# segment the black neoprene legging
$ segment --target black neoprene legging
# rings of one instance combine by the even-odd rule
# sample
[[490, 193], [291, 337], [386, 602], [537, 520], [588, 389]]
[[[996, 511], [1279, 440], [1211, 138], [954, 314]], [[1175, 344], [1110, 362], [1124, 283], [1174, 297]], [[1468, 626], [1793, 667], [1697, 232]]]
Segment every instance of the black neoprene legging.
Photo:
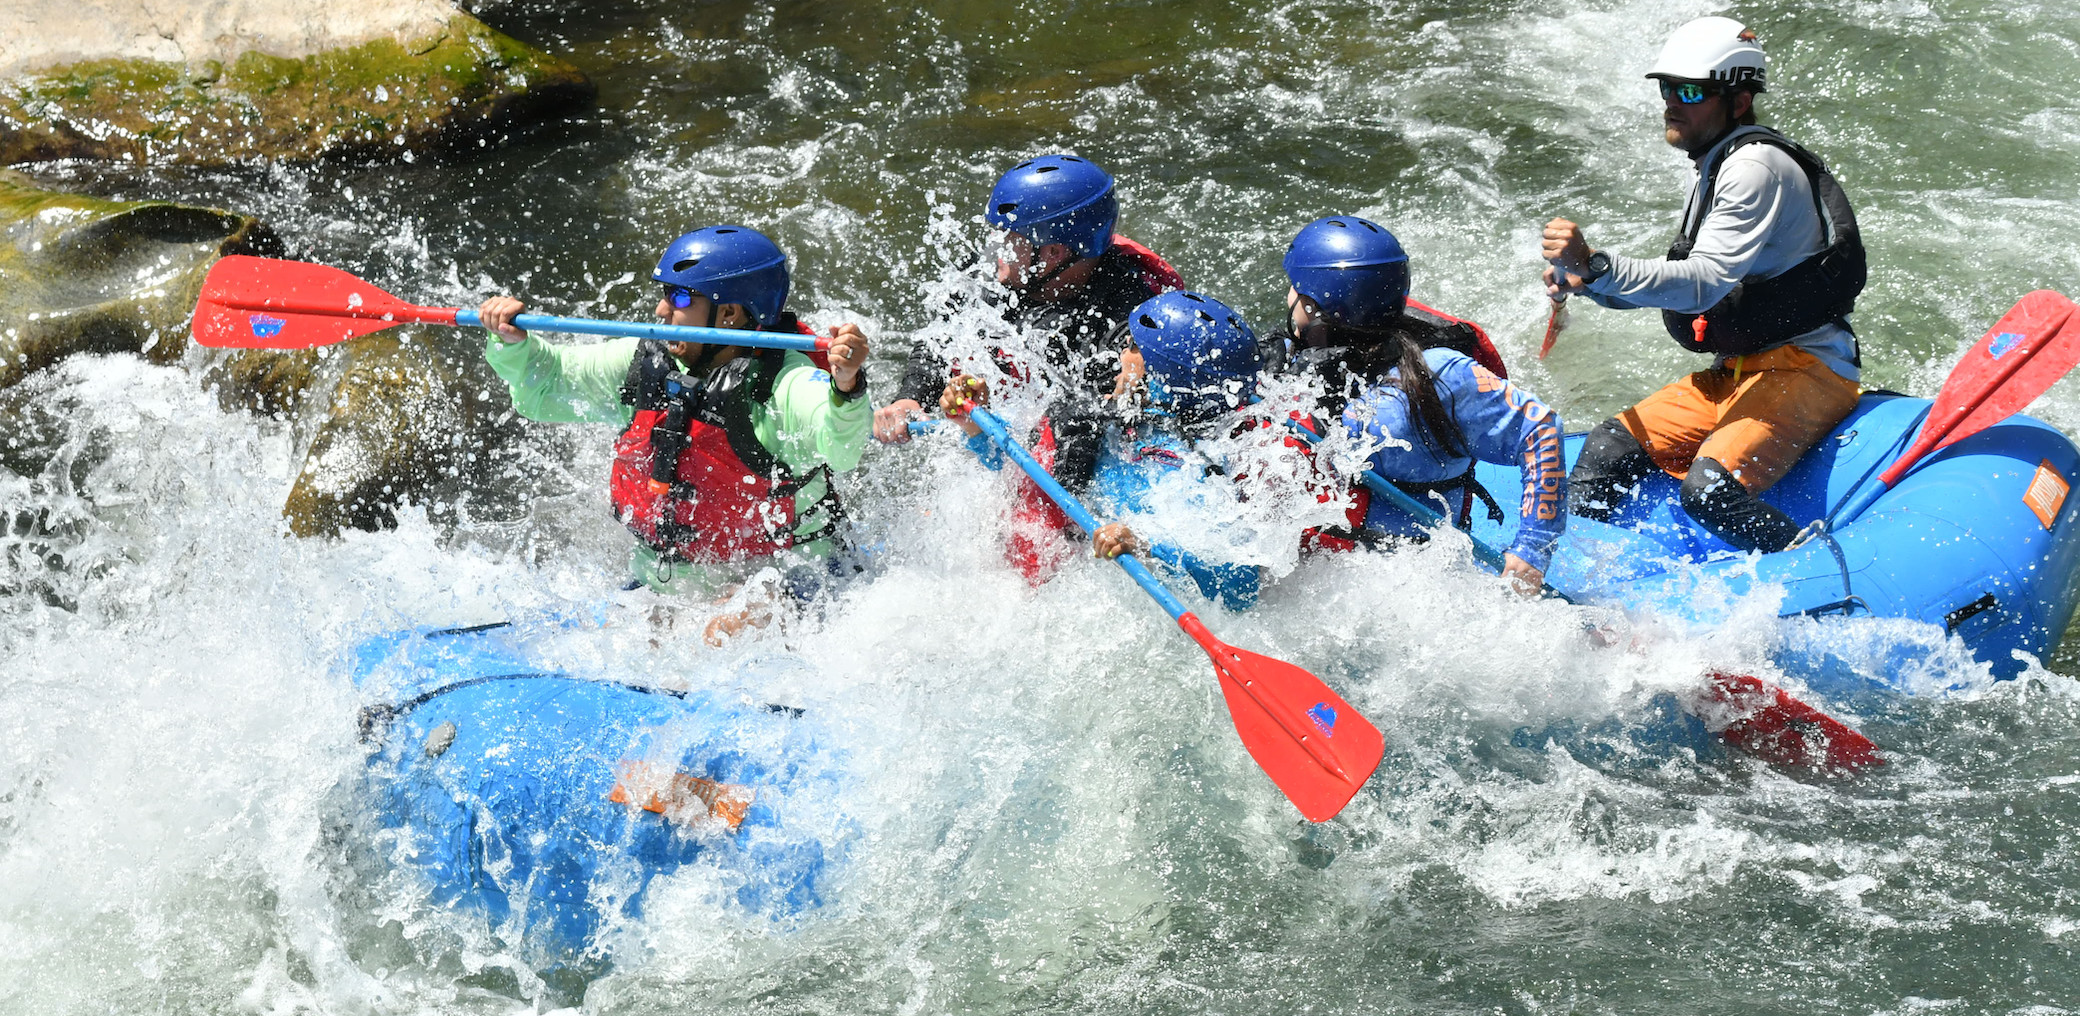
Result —
[[[1701, 458], [1694, 461], [1681, 487], [1681, 505], [1686, 513], [1704, 527], [1738, 549], [1772, 552], [1784, 549], [1802, 528], [1788, 515], [1754, 496], [1715, 459]], [[1605, 522], [1632, 495], [1639, 482], [1656, 467], [1647, 452], [1618, 420], [1612, 417], [1591, 431], [1569, 476], [1570, 512], [1586, 518]]]

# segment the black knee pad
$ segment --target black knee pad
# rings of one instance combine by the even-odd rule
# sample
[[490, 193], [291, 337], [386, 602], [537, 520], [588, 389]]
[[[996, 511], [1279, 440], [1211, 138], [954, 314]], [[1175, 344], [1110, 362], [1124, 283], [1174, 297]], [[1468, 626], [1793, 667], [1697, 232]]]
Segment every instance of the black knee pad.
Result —
[[1618, 505], [1654, 467], [1651, 457], [1619, 420], [1609, 417], [1589, 433], [1569, 477], [1570, 513], [1599, 521], [1607, 521]]
[[1789, 516], [1750, 493], [1731, 472], [1715, 459], [1701, 458], [1694, 462], [1681, 486], [1680, 503], [1685, 512], [1707, 529], [1739, 550], [1782, 551], [1798, 534], [1801, 528]]
[[1700, 520], [1716, 514], [1746, 495], [1746, 491], [1735, 477], [1714, 459], [1701, 458], [1694, 461], [1680, 488], [1680, 502], [1685, 512]]

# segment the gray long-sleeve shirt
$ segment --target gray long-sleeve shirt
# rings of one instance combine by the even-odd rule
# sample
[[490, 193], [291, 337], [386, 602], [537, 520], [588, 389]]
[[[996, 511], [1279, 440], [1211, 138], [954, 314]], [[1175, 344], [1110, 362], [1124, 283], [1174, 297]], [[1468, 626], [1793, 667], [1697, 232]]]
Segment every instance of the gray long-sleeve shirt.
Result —
[[[1715, 305], [1741, 280], [1751, 277], [1773, 278], [1826, 248], [1826, 228], [1817, 209], [1810, 181], [1795, 159], [1773, 144], [1751, 144], [1727, 156], [1728, 145], [1755, 128], [1738, 128], [1696, 159], [1699, 176], [1693, 183], [1681, 222], [1685, 228], [1700, 214], [1704, 217], [1689, 258], [1681, 261], [1611, 255], [1611, 270], [1586, 287], [1585, 295], [1598, 304], [1616, 309], [1657, 308], [1698, 315]], [[1844, 379], [1858, 380], [1853, 333], [1832, 322], [1791, 339]], [[1723, 159], [1709, 209], [1699, 209], [1699, 185], [1713, 164]]]

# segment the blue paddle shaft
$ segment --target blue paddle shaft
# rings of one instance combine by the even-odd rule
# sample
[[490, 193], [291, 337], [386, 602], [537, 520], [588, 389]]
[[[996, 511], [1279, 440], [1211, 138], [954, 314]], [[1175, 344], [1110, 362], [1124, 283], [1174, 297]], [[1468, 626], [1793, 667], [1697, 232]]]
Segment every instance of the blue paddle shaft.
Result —
[[1844, 525], [1858, 518], [1882, 496], [1892, 488], [1880, 477], [1853, 502], [1836, 515], [1841, 520], [1840, 525]]
[[[1087, 534], [1094, 534], [1100, 525], [1093, 515], [1068, 491], [1012, 436], [1004, 423], [986, 408], [973, 407], [969, 415], [1001, 449]], [[1185, 614], [1187, 608], [1132, 554], [1123, 554], [1113, 560], [1124, 569], [1135, 582], [1158, 602], [1174, 621]]]
[[[1427, 526], [1449, 526], [1443, 515], [1400, 489], [1373, 470], [1366, 470], [1361, 476], [1362, 482], [1375, 493], [1385, 497], [1397, 506], [1414, 515]], [[1503, 555], [1480, 539], [1466, 532], [1477, 560], [1500, 573], [1506, 565]]]
[[[824, 340], [814, 336], [755, 331], [563, 317], [539, 314], [522, 314], [514, 317], [513, 324], [521, 329], [562, 333], [647, 338], [670, 341], [809, 351], [818, 350]], [[462, 326], [482, 326], [477, 311], [464, 308], [456, 312], [456, 324]]]

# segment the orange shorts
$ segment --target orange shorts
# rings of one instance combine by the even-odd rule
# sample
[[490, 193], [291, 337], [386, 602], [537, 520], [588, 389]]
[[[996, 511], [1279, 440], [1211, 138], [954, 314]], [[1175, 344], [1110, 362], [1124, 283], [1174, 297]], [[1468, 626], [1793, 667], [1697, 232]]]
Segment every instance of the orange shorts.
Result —
[[1692, 462], [1699, 458], [1715, 458], [1752, 493], [1760, 494], [1784, 476], [1804, 452], [1823, 438], [1854, 409], [1859, 397], [1859, 383], [1841, 378], [1804, 349], [1786, 346], [1728, 360], [1727, 365], [1697, 372], [1669, 385], [1618, 415], [1622, 423], [1661, 468], [1679, 479], [1686, 476]]

